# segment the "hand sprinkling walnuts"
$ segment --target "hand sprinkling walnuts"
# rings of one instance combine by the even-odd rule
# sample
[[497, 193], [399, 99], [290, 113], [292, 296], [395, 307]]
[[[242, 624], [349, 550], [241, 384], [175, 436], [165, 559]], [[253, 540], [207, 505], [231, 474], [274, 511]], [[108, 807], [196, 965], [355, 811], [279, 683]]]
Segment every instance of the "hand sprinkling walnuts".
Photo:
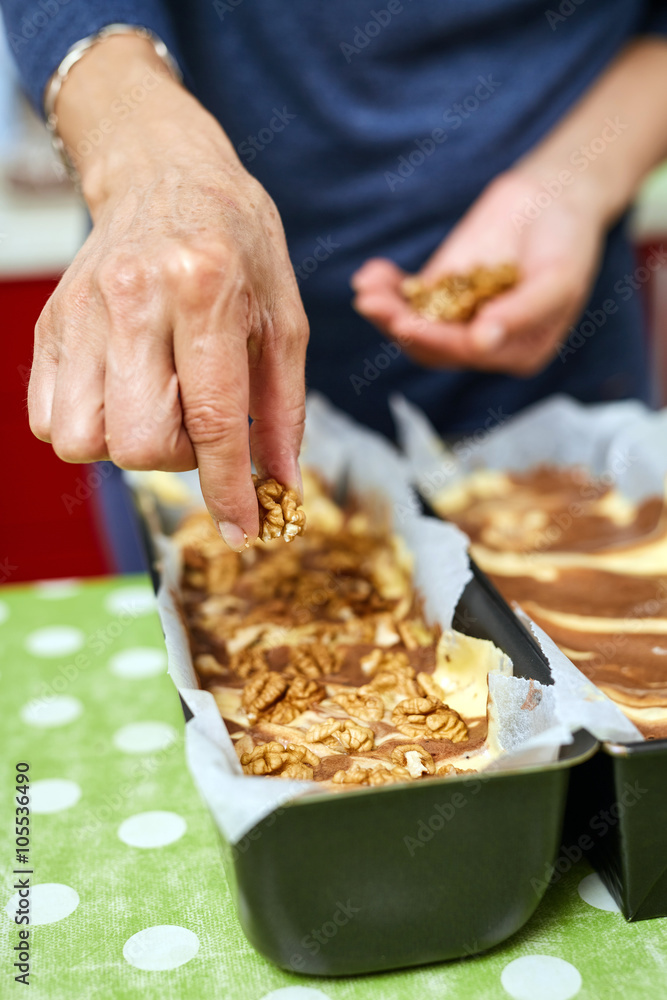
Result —
[[304, 531], [306, 520], [304, 511], [299, 505], [299, 500], [296, 492], [281, 485], [274, 479], [260, 479], [257, 475], [252, 475], [258, 500], [260, 525], [259, 536], [262, 541], [266, 542], [279, 537], [283, 537], [286, 543]]

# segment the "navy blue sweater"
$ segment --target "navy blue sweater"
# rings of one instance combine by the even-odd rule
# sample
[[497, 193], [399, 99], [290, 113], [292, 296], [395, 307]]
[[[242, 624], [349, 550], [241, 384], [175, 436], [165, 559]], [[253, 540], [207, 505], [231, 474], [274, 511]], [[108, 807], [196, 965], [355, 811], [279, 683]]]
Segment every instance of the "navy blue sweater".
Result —
[[[665, 5], [635, 0], [554, 0], [551, 9], [541, 0], [377, 0], [187, 0], [0, 0], [10, 41], [28, 93], [38, 107], [46, 81], [72, 43], [113, 21], [146, 25], [163, 38], [180, 63], [190, 88], [223, 125], [247, 168], [266, 186], [281, 212], [312, 332], [307, 371], [308, 382], [364, 422], [389, 431], [387, 395], [398, 389], [422, 406], [441, 431], [460, 431], [483, 425], [492, 410], [508, 414], [553, 391], [565, 391], [585, 401], [648, 395], [648, 374], [642, 327], [641, 295], [632, 276], [636, 263], [620, 226], [609, 237], [602, 269], [588, 306], [594, 319], [583, 316], [572, 333], [574, 349], [535, 378], [520, 380], [491, 374], [435, 372], [418, 367], [390, 347], [379, 332], [351, 310], [350, 276], [369, 256], [384, 255], [415, 272], [488, 183], [543, 137], [629, 40], [640, 34], [666, 30]], [[610, 299], [619, 307], [609, 315], [598, 307]]]

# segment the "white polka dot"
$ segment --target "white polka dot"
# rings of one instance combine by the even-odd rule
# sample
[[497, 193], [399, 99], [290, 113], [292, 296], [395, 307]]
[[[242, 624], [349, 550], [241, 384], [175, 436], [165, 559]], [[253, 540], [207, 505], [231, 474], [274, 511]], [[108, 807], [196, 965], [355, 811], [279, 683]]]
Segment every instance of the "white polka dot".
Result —
[[20, 718], [29, 725], [45, 728], [55, 727], [67, 724], [79, 717], [83, 710], [83, 705], [77, 698], [66, 695], [57, 695], [39, 699], [35, 699], [25, 704], [20, 711]]
[[127, 753], [140, 753], [158, 751], [166, 748], [177, 739], [177, 733], [171, 725], [156, 721], [147, 721], [143, 722], [131, 723], [122, 727], [113, 734], [113, 742], [117, 749]]
[[298, 986], [288, 986], [272, 991], [264, 996], [259, 1000], [329, 1000], [329, 996], [318, 989], [310, 987]]
[[25, 640], [25, 646], [28, 651], [35, 656], [48, 658], [68, 655], [82, 648], [85, 641], [85, 635], [81, 630], [70, 626], [60, 626], [56, 625], [38, 629], [28, 634]]
[[166, 654], [164, 650], [148, 647], [134, 647], [119, 652], [110, 658], [109, 665], [112, 672], [121, 678], [138, 679], [162, 674], [166, 668]]
[[577, 995], [582, 985], [581, 975], [573, 965], [557, 957], [542, 955], [532, 955], [519, 958], [509, 963], [504, 969], [501, 975], [501, 983], [508, 994], [515, 1000], [570, 1000]]
[[31, 784], [30, 789], [31, 810], [35, 813], [44, 814], [53, 813], [65, 810], [75, 805], [81, 797], [82, 792], [80, 787], [76, 782], [66, 779], [53, 778], [38, 780]]
[[8, 604], [4, 600], [0, 600], [0, 624], [4, 623], [8, 619], [10, 612]]
[[587, 876], [579, 883], [578, 888], [579, 895], [585, 902], [598, 909], [619, 913], [620, 911], [619, 907], [607, 888], [603, 883], [596, 872]]
[[80, 584], [78, 580], [72, 579], [57, 579], [55, 580], [49, 580], [37, 581], [34, 585], [35, 596], [47, 600], [57, 600], [66, 599], [76, 595], [80, 592]]
[[133, 585], [120, 588], [107, 595], [104, 604], [106, 610], [113, 614], [129, 613], [134, 616], [148, 614], [156, 608], [156, 601], [154, 591], [147, 585]]
[[188, 962], [197, 954], [200, 944], [197, 935], [183, 927], [175, 925], [156, 925], [140, 931], [128, 939], [123, 946], [123, 956], [129, 964], [141, 970], [149, 971], [172, 970]]
[[[79, 905], [79, 897], [76, 891], [67, 885], [56, 883], [39, 883], [31, 886], [29, 898], [30, 906], [30, 926], [54, 923], [69, 916]], [[7, 914], [13, 921], [20, 899], [18, 891], [10, 899], [5, 908]]]
[[179, 815], [173, 812], [165, 811], [147, 811], [128, 818], [118, 827], [118, 838], [131, 847], [146, 848], [152, 848], [165, 846], [174, 842], [181, 838], [187, 829], [186, 821]]

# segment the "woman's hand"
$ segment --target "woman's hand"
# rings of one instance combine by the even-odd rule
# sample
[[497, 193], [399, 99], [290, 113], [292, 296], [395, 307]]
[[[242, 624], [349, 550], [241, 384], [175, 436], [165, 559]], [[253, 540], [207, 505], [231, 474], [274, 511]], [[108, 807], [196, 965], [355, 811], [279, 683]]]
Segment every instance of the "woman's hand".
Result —
[[[304, 423], [304, 367], [308, 328], [276, 207], [262, 187], [246, 173], [217, 122], [157, 64], [148, 42], [119, 36], [99, 44], [75, 66], [62, 91], [57, 109], [61, 133], [72, 150], [84, 151], [76, 159], [94, 226], [37, 322], [33, 366], [29, 388], [29, 412], [32, 431], [66, 461], [87, 462], [110, 458], [123, 469], [183, 470], [198, 467], [205, 501], [229, 546], [238, 550], [258, 533], [257, 502], [251, 478], [250, 445], [257, 470], [299, 490], [298, 454]], [[116, 53], [124, 72], [129, 64], [145, 75], [148, 64], [160, 81], [130, 115], [119, 121], [96, 149], [76, 138], [95, 128], [83, 92], [87, 86], [98, 109], [112, 107], [110, 96], [132, 83], [114, 78]], [[107, 75], [114, 85], [104, 92]]]
[[[466, 271], [477, 264], [517, 263], [523, 275], [519, 285], [483, 306], [469, 324], [435, 323], [416, 314], [402, 297], [399, 288], [403, 273], [387, 260], [371, 260], [354, 276], [355, 308], [396, 341], [418, 362], [435, 367], [466, 367], [527, 377], [538, 372], [551, 360], [570, 325], [577, 320], [589, 296], [597, 271], [605, 232], [630, 203], [643, 176], [667, 155], [667, 132], [655, 125], [667, 116], [667, 43], [660, 37], [637, 38], [622, 51], [556, 127], [511, 170], [491, 183], [422, 270], [421, 277], [430, 282], [447, 272]], [[603, 147], [590, 158], [585, 151], [601, 142]]]
[[469, 323], [436, 322], [418, 315], [401, 294], [400, 285], [406, 274], [388, 260], [371, 259], [354, 275], [355, 308], [401, 345], [408, 355], [425, 366], [449, 368], [472, 368], [524, 377], [538, 373], [553, 357], [559, 345], [585, 306], [598, 268], [604, 232], [603, 222], [594, 198], [584, 199], [581, 188], [571, 192], [566, 188], [532, 219], [525, 217], [526, 206], [546, 191], [531, 172], [514, 171], [497, 178], [484, 192], [418, 274], [429, 284], [446, 273], [467, 271], [479, 264], [517, 263], [521, 279], [515, 287], [483, 305]]

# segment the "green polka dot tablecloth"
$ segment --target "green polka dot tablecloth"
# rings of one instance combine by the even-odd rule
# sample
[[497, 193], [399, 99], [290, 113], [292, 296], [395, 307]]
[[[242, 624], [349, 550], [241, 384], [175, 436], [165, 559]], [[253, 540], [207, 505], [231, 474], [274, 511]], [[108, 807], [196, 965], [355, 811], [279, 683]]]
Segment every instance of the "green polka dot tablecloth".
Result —
[[[183, 756], [183, 719], [177, 694], [166, 673], [166, 657], [149, 581], [142, 576], [83, 582], [66, 581], [0, 589], [2, 779], [3, 962], [0, 996], [55, 1000], [138, 1000], [438, 1000], [442, 998], [498, 1000], [602, 1000], [667, 995], [667, 919], [627, 924], [598, 878], [584, 865], [576, 866], [552, 887], [530, 923], [508, 942], [481, 956], [402, 972], [346, 979], [308, 979], [281, 971], [262, 959], [245, 939], [239, 927], [221, 865], [217, 835], [188, 775]], [[31, 814], [27, 863], [17, 863], [14, 821], [16, 764], [29, 764]], [[20, 981], [21, 929], [14, 917], [22, 912], [18, 868], [31, 869], [28, 992]]]

